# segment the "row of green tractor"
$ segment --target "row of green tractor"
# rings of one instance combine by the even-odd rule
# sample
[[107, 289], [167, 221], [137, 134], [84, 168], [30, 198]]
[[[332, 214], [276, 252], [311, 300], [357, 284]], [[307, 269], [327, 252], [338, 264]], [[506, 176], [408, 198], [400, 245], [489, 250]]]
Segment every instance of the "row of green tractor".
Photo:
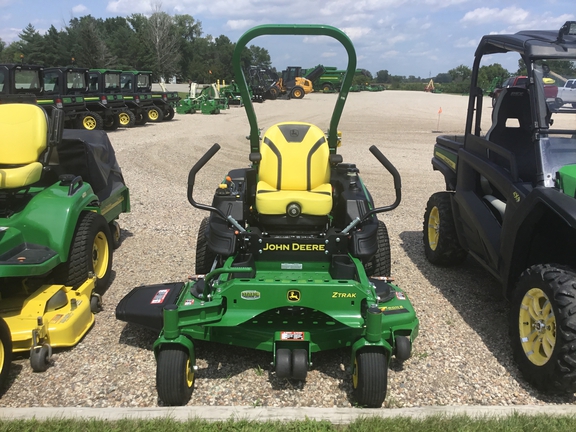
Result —
[[98, 130], [103, 129], [111, 131], [121, 127], [131, 127], [151, 122], [171, 120], [174, 116], [179, 97], [177, 92], [152, 92], [152, 73], [148, 71], [126, 71], [107, 69], [91, 69], [76, 67], [53, 67], [47, 68], [37, 65], [15, 64], [0, 64], [0, 102], [26, 102], [35, 103], [43, 108], [49, 117], [55, 108], [64, 112], [64, 127], [72, 129]]

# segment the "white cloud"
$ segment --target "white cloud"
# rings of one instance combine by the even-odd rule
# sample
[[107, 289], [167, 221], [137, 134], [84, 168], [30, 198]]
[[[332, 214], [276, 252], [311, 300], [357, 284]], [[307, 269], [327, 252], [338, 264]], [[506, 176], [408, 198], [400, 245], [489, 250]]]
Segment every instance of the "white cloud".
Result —
[[84, 5], [82, 4], [81, 4], [74, 6], [72, 9], [73, 14], [79, 16], [86, 15], [90, 13], [88, 8]]
[[226, 26], [230, 29], [235, 30], [246, 30], [254, 26], [256, 21], [247, 19], [245, 20], [229, 20], [226, 22]]
[[529, 16], [529, 12], [521, 8], [515, 7], [510, 7], [501, 9], [482, 7], [466, 13], [460, 21], [464, 23], [471, 23], [476, 25], [488, 23], [501, 22], [509, 24], [517, 24], [526, 20]]
[[476, 48], [478, 44], [478, 40], [467, 38], [460, 38], [455, 41], [454, 46], [454, 47], [459, 48]]

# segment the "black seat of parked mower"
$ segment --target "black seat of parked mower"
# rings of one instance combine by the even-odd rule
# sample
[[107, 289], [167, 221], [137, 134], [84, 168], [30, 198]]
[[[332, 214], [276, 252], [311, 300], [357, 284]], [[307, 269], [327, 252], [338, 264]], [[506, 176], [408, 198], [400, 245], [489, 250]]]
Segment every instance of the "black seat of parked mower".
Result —
[[48, 143], [48, 121], [45, 111], [36, 105], [21, 103], [0, 105], [0, 189], [12, 189], [21, 188], [37, 182], [42, 178], [43, 164], [38, 160], [45, 151]]
[[[514, 154], [518, 169], [518, 175], [523, 182], [532, 182], [536, 175], [536, 159], [532, 136], [530, 103], [528, 90], [524, 88], [511, 87], [503, 90], [499, 96], [492, 115], [492, 125], [486, 135], [486, 139], [508, 150]], [[509, 162], [494, 152], [490, 152], [490, 160], [509, 169]]]
[[332, 188], [330, 181], [329, 147], [324, 133], [317, 126], [307, 123], [292, 122], [275, 124], [264, 133], [260, 149], [261, 159], [259, 164], [258, 181], [256, 192], [256, 210], [263, 215], [286, 215], [290, 218], [295, 218], [300, 215], [317, 216], [325, 216], [329, 214], [332, 208]]

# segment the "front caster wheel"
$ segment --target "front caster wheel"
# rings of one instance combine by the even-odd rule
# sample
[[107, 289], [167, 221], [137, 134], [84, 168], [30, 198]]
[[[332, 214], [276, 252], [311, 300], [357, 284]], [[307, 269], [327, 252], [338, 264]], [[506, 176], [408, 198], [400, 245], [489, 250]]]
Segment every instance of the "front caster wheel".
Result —
[[157, 358], [156, 385], [158, 395], [165, 405], [170, 406], [182, 406], [187, 404], [193, 392], [194, 377], [194, 369], [190, 362], [189, 352], [181, 345], [169, 344], [163, 346], [160, 351]]
[[405, 336], [397, 336], [395, 339], [395, 357], [400, 363], [410, 358], [411, 354], [412, 345], [410, 339]]
[[371, 408], [380, 408], [385, 399], [387, 391], [387, 377], [388, 367], [386, 355], [382, 352], [368, 351], [365, 350], [357, 353], [354, 364], [353, 381], [354, 396], [359, 405]]
[[525, 378], [540, 390], [566, 392], [572, 393], [576, 391], [576, 326], [573, 312], [576, 308], [576, 271], [550, 264], [532, 266], [521, 274], [512, 298], [510, 321], [510, 334], [514, 357]]
[[308, 351], [305, 349], [294, 349], [292, 352], [292, 379], [303, 381], [305, 381], [307, 376], [308, 368]]
[[276, 350], [275, 369], [277, 378], [291, 378], [292, 374], [292, 355], [290, 349], [281, 348]]
[[34, 372], [43, 372], [47, 370], [50, 363], [51, 351], [50, 346], [45, 344], [41, 346], [32, 348], [30, 352], [30, 363], [31, 367]]

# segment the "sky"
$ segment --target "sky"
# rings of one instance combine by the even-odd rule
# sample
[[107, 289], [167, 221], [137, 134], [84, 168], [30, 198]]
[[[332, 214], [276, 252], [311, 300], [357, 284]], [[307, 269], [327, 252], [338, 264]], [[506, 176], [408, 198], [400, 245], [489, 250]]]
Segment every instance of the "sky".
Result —
[[[259, 24], [324, 24], [337, 27], [349, 36], [356, 49], [359, 68], [367, 69], [374, 75], [381, 70], [387, 70], [391, 75], [414, 76], [424, 78], [436, 76], [460, 65], [472, 66], [474, 51], [481, 37], [486, 34], [514, 33], [522, 30], [559, 29], [564, 22], [576, 19], [575, 0], [526, 0], [522, 1], [494, 0], [292, 0], [110, 0], [87, 1], [83, 0], [0, 0], [0, 38], [8, 44], [18, 39], [18, 35], [29, 23], [42, 34], [52, 25], [61, 30], [72, 19], [91, 14], [94, 18], [125, 17], [138, 13], [149, 15], [157, 8], [171, 15], [186, 14], [201, 22], [203, 34], [215, 37], [225, 35], [234, 43], [248, 29]], [[281, 70], [288, 66], [312, 67], [318, 64], [345, 68], [347, 60], [346, 53], [338, 42], [328, 37], [278, 36], [261, 36], [250, 42], [268, 49], [274, 67]], [[498, 62], [513, 73], [517, 67], [517, 60], [486, 59], [485, 64]]]

